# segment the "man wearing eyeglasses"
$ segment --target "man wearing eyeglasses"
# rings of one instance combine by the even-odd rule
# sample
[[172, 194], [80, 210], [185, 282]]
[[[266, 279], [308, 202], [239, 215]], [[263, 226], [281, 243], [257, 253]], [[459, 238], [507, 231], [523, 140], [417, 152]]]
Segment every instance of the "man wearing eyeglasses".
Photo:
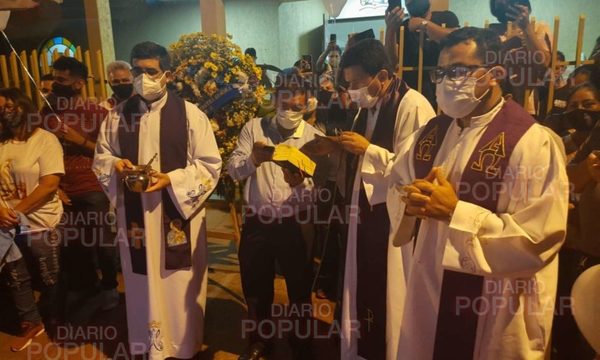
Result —
[[[431, 76], [437, 86], [437, 100], [444, 115], [435, 118], [404, 142], [392, 169], [388, 202], [391, 217], [397, 221], [421, 220], [408, 279], [406, 300], [397, 356], [410, 359], [454, 358], [459, 359], [543, 359], [547, 354], [556, 291], [558, 251], [564, 240], [568, 207], [568, 190], [563, 151], [549, 133], [515, 102], [503, 99], [499, 81], [505, 70], [495, 64], [486, 62], [501, 46], [499, 37], [489, 30], [466, 28], [451, 33], [444, 42], [437, 69]], [[411, 236], [394, 230], [391, 241], [405, 243], [411, 240]]]
[[[257, 360], [268, 353], [281, 333], [264, 331], [266, 327], [279, 329], [284, 326], [274, 321], [279, 304], [273, 307], [275, 271], [275, 262], [279, 264], [285, 280], [290, 304], [286, 313], [298, 315], [290, 332], [290, 341], [294, 359], [312, 359], [311, 339], [315, 334], [305, 328], [310, 317], [303, 309], [309, 309], [311, 302], [311, 260], [308, 255], [312, 252], [303, 236], [303, 227], [313, 225], [315, 213], [312, 209], [315, 202], [316, 180], [319, 176], [305, 177], [302, 172], [281, 167], [272, 161], [274, 147], [278, 145], [288, 145], [299, 149], [323, 134], [305, 120], [310, 111], [310, 98], [313, 91], [312, 82], [301, 74], [300, 70], [295, 67], [285, 69], [278, 75], [275, 86], [276, 112], [274, 116], [252, 119], [242, 128], [236, 147], [227, 164], [228, 174], [236, 181], [245, 181], [244, 199], [246, 210], [239, 251], [240, 271], [245, 299], [248, 306], [248, 319], [243, 322], [242, 337], [250, 339], [250, 345], [240, 358]], [[322, 162], [317, 164], [316, 171], [322, 171]]]
[[[221, 159], [209, 119], [196, 106], [167, 91], [167, 84], [172, 78], [170, 56], [165, 48], [153, 42], [145, 42], [134, 46], [131, 55], [136, 95], [118, 106], [104, 121], [98, 139], [93, 168], [111, 203], [117, 210], [118, 240], [125, 283], [128, 331], [131, 354], [148, 354], [148, 359], [193, 358], [203, 344], [203, 331], [207, 285], [206, 232], [204, 202], [216, 187], [221, 168]], [[123, 180], [133, 179], [139, 187], [125, 186]]]

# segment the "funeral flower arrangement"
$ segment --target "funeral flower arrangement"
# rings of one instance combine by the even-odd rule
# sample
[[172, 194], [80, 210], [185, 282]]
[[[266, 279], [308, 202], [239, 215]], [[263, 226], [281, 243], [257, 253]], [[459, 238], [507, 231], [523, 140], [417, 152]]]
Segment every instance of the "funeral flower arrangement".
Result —
[[[255, 117], [265, 94], [265, 89], [259, 84], [261, 77], [261, 69], [255, 65], [251, 58], [243, 53], [240, 47], [233, 43], [230, 36], [225, 37], [200, 33], [193, 33], [183, 36], [170, 47], [172, 57], [174, 73], [174, 83], [179, 94], [186, 100], [195, 104], [208, 115], [215, 135], [222, 159], [226, 163], [237, 143], [239, 133], [246, 122]], [[217, 187], [217, 193], [231, 202], [235, 196], [235, 185], [224, 169], [221, 174], [221, 178]]]

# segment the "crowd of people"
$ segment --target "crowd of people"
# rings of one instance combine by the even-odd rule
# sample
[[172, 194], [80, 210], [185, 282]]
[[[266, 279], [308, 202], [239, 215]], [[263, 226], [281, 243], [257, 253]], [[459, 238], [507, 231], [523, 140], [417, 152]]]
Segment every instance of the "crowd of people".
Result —
[[[547, 24], [530, 22], [532, 8], [528, 0], [490, 0], [490, 11], [499, 21], [486, 29], [462, 27], [455, 13], [431, 11], [430, 0], [406, 0], [406, 9], [391, 5], [386, 12], [385, 46], [368, 31], [352, 35], [343, 50], [333, 37], [314, 65], [302, 60], [278, 73], [273, 85], [271, 114], [246, 120], [231, 157], [222, 160], [208, 117], [195, 105], [181, 99], [169, 85], [173, 77], [168, 50], [153, 41], [134, 46], [129, 61], [114, 61], [106, 70], [113, 96], [101, 104], [82, 97], [89, 69], [74, 58], [60, 57], [38, 86], [46, 101], [41, 110], [18, 88], [0, 89], [0, 278], [15, 307], [19, 329], [10, 349], [20, 352], [45, 330], [52, 341], [61, 342], [56, 330], [64, 324], [85, 322], [90, 308], [107, 312], [119, 304], [117, 273], [123, 272], [130, 353], [155, 359], [192, 358], [202, 347], [208, 275], [205, 203], [217, 185], [221, 171], [244, 185], [244, 220], [239, 250], [241, 281], [249, 316], [242, 329], [249, 346], [239, 359], [267, 358], [280, 331], [263, 331], [263, 324], [283, 325], [273, 312], [275, 274], [284, 276], [293, 326], [285, 330], [293, 359], [314, 359], [312, 295], [335, 303], [334, 332], [340, 359], [546, 359], [592, 359], [597, 355], [577, 327], [568, 300], [578, 275], [600, 262], [597, 213], [600, 206], [600, 40], [592, 53], [592, 63], [575, 68], [566, 78], [567, 64], [551, 69], [553, 45]], [[298, 148], [316, 164], [315, 173], [272, 161], [279, 146]], [[397, 76], [399, 34], [404, 34], [404, 66], [417, 67], [420, 35], [424, 35], [424, 65], [433, 69], [419, 78], [416, 70]], [[245, 55], [256, 59], [256, 50], [248, 49]], [[547, 102], [549, 91], [554, 93], [552, 105]]]

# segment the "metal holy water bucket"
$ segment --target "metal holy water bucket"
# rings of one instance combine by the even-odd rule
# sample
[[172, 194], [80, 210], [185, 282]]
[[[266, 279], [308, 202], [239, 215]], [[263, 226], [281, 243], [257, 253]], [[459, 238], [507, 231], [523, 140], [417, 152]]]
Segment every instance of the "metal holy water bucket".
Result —
[[133, 169], [128, 169], [123, 171], [123, 181], [126, 187], [131, 191], [140, 193], [145, 191], [149, 187], [150, 183], [151, 176], [150, 174], [151, 170], [145, 166], [137, 166]]

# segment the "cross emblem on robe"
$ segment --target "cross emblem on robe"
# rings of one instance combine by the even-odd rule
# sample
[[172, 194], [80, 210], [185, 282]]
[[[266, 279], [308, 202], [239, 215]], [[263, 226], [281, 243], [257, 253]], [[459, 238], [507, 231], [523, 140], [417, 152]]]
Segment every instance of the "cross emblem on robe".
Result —
[[374, 314], [372, 310], [371, 309], [367, 309], [367, 317], [364, 319], [367, 323], [367, 332], [371, 332], [371, 326], [373, 325], [374, 321]]

